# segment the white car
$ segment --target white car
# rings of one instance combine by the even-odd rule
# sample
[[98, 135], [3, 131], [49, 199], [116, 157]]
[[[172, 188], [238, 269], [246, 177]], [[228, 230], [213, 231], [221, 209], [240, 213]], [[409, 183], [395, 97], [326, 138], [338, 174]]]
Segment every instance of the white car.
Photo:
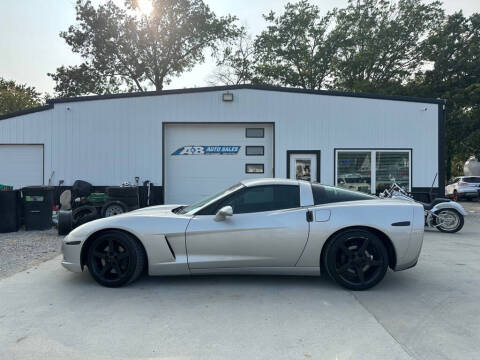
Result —
[[446, 186], [445, 191], [447, 197], [452, 199], [456, 201], [459, 200], [464, 199], [468, 200], [479, 197], [480, 189], [480, 177], [476, 176], [464, 176], [460, 177], [456, 177]]
[[152, 207], [98, 220], [81, 225], [64, 238], [62, 248], [64, 256], [63, 267], [78, 273], [86, 267], [97, 282], [107, 287], [118, 287], [132, 282], [147, 268], [150, 275], [240, 274], [265, 274], [318, 276], [324, 271], [339, 284], [354, 291], [368, 289], [382, 280], [388, 268], [398, 271], [415, 266], [419, 257], [424, 234], [424, 209], [420, 204], [398, 200], [382, 200], [370, 195], [299, 180], [281, 179], [255, 179], [241, 182], [213, 196], [191, 205], [169, 205]]

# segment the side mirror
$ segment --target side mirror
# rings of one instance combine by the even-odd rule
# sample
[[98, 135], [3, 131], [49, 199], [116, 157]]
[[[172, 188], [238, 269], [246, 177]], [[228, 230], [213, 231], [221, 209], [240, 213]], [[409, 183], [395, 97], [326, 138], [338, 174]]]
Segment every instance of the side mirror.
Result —
[[224, 207], [223, 207], [219, 210], [218, 211], [215, 216], [215, 221], [223, 221], [229, 216], [233, 216], [233, 210], [231, 206], [226, 206]]

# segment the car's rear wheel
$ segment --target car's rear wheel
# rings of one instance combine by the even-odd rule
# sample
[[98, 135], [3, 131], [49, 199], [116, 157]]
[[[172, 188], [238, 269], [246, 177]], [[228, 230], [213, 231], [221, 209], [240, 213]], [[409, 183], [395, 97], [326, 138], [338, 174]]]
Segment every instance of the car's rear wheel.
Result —
[[378, 284], [384, 277], [388, 268], [388, 253], [383, 243], [375, 234], [370, 231], [361, 229], [353, 229], [344, 231], [336, 235], [327, 245], [326, 251], [324, 253], [324, 264], [328, 274], [334, 280], [340, 285], [351, 290], [366, 290]]
[[464, 217], [457, 210], [453, 209], [442, 209], [435, 213], [437, 217], [435, 220], [436, 221], [436, 225], [439, 231], [447, 233], [455, 233], [459, 231], [463, 228], [464, 224]]
[[88, 249], [87, 264], [89, 271], [94, 279], [100, 284], [107, 287], [118, 287], [129, 284], [138, 278], [145, 266], [146, 262], [146, 256], [144, 250], [137, 240], [127, 233], [120, 231], [113, 230], [100, 234], [90, 245]]

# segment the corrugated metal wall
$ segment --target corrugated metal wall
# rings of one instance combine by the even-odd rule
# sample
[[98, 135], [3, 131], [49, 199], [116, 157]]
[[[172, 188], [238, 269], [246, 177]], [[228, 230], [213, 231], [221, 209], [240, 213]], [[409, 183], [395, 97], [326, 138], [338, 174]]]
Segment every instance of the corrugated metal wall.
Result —
[[233, 90], [235, 100], [231, 103], [222, 102], [222, 91], [218, 91], [76, 102], [55, 104], [53, 109], [6, 119], [0, 121], [0, 144], [21, 143], [43, 143], [45, 147], [45, 184], [54, 170], [53, 184], [57, 184], [61, 178], [67, 185], [78, 179], [84, 179], [98, 185], [111, 185], [133, 180], [136, 175], [142, 180], [149, 179], [160, 186], [162, 181], [162, 122], [275, 122], [275, 173], [278, 178], [286, 176], [286, 150], [321, 150], [321, 182], [328, 184], [334, 184], [334, 148], [413, 148], [412, 159], [413, 187], [430, 187], [438, 166], [438, 105], [413, 102], [293, 93], [247, 89]]

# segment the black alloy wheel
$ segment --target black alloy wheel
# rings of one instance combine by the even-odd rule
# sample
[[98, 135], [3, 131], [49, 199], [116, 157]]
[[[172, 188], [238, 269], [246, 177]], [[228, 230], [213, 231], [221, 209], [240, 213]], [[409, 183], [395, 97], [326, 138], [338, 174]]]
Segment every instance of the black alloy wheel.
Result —
[[146, 256], [143, 249], [136, 239], [124, 232], [113, 230], [102, 234], [91, 243], [88, 249], [87, 266], [93, 278], [100, 284], [107, 287], [119, 287], [130, 283], [134, 281], [138, 278], [145, 266], [146, 260]]
[[384, 277], [388, 268], [388, 253], [382, 241], [373, 233], [367, 230], [359, 229], [353, 229], [339, 233], [327, 246], [324, 257], [324, 263], [329, 276], [339, 284], [344, 287], [353, 290], [365, 290], [371, 288], [381, 281]]

